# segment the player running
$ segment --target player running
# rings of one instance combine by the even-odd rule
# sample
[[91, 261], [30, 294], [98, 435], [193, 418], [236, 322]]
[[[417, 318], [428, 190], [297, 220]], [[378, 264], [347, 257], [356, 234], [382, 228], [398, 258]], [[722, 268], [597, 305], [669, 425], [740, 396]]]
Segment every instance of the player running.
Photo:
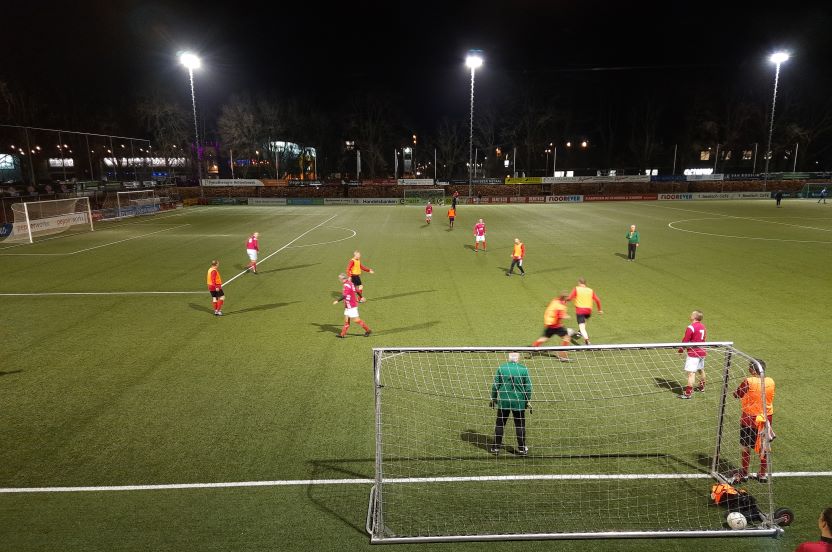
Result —
[[425, 220], [426, 224], [430, 224], [432, 219], [433, 206], [429, 200], [425, 208]]
[[[682, 393], [678, 397], [681, 399], [692, 399], [693, 388], [697, 372], [700, 374], [700, 379], [695, 391], [702, 392], [705, 388], [705, 381], [704, 362], [707, 352], [702, 347], [687, 347], [678, 349], [679, 354], [686, 351], [687, 355], [684, 369], [687, 373], [687, 385]], [[696, 310], [691, 313], [690, 318], [691, 324], [687, 326], [682, 342], [685, 343], [700, 343], [706, 341], [707, 330], [702, 323], [703, 315], [701, 311]]]
[[219, 262], [218, 260], [212, 260], [211, 265], [208, 270], [207, 275], [207, 283], [209, 292], [212, 298], [212, 305], [214, 309], [214, 316], [223, 316], [221, 309], [224, 302], [224, 293], [222, 289], [222, 280], [218, 270]]
[[453, 229], [456, 212], [456, 208], [452, 206], [448, 211], [448, 216], [450, 229]]
[[597, 308], [598, 314], [602, 315], [603, 311], [601, 305], [600, 300], [592, 288], [587, 287], [585, 278], [580, 277], [576, 286], [571, 292], [566, 301], [574, 301], [576, 317], [580, 331], [580, 334], [584, 339], [586, 345], [590, 344], [589, 336], [586, 327], [586, 321], [591, 317], [592, 311], [592, 305], [594, 301]]
[[248, 239], [246, 243], [246, 248], [247, 254], [250, 260], [247, 270], [254, 274], [258, 274], [256, 268], [259, 250], [258, 240], [259, 236], [259, 232], [254, 232]]
[[522, 277], [526, 274], [522, 265], [525, 254], [525, 245], [517, 238], [515, 238], [512, 250], [512, 259], [509, 271], [506, 272], [506, 276], [511, 276], [516, 265], [519, 269]]
[[[544, 313], [544, 334], [532, 343], [532, 347], [539, 347], [553, 336], [556, 335], [561, 338], [561, 345], [566, 346], [570, 344], [571, 338], [577, 334], [573, 329], [564, 327], [562, 322], [568, 318], [566, 302], [568, 297], [568, 292], [562, 291], [548, 305]], [[568, 360], [566, 352], [560, 351], [557, 356], [562, 360]]]
[[366, 300], [363, 296], [363, 286], [360, 275], [362, 271], [373, 274], [374, 270], [362, 264], [360, 260], [361, 256], [360, 252], [356, 250], [353, 257], [348, 264], [346, 271], [355, 287], [356, 285], [357, 294], [359, 298], [359, 302], [365, 302]]
[[344, 323], [340, 334], [335, 335], [339, 338], [345, 338], [347, 331], [349, 329], [351, 318], [365, 330], [364, 336], [367, 337], [373, 332], [360, 318], [358, 310], [358, 293], [355, 286], [347, 277], [347, 275], [343, 273], [339, 275], [339, 280], [343, 285], [341, 297], [333, 302], [334, 305], [343, 300], [345, 308], [344, 311]]
[[477, 223], [475, 224], [473, 232], [474, 232], [475, 244], [475, 253], [477, 253], [479, 248], [479, 244], [482, 243], [483, 251], [486, 252], [486, 227], [483, 221], [483, 219], [479, 219]]

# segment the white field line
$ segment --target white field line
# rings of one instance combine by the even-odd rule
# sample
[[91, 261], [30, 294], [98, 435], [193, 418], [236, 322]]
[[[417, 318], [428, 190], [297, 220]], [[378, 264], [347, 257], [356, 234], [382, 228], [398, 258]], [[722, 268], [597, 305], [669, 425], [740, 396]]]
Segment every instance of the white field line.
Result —
[[[0, 488], [0, 494], [31, 493], [92, 492], [103, 492], [221, 488], [275, 487], [292, 486], [355, 485], [367, 485], [376, 483], [374, 479], [366, 478], [351, 478], [347, 479], [309, 479], [198, 483], [139, 485], [84, 486], [72, 487], [34, 487]], [[655, 479], [711, 479], [710, 474], [700, 473], [687, 474], [667, 473], [665, 474], [588, 474], [489, 476], [450, 477], [400, 478], [387, 478], [382, 481], [387, 484], [442, 483], [496, 481], [563, 480], [632, 480]], [[832, 477], [832, 472], [777, 472], [770, 474], [773, 479], [789, 477]]]
[[[338, 215], [333, 215], [333, 216], [307, 230], [261, 260], [256, 261], [261, 264], [285, 249], [291, 246], [295, 242], [306, 235], [325, 224], [337, 216]], [[246, 269], [237, 274], [225, 282], [223, 282], [223, 286], [226, 286], [244, 274], [245, 274], [249, 271]]]
[[[687, 209], [662, 205], [658, 205], [655, 207], [709, 215], [715, 218], [728, 218], [782, 225], [805, 229], [809, 229], [828, 232], [832, 232], [832, 229], [815, 227], [769, 220], [766, 218], [802, 218], [800, 217], [769, 217], [763, 218], [745, 217], [692, 209]], [[706, 220], [704, 219], [684, 219], [687, 220]], [[818, 219], [821, 220], [829, 220], [827, 219]], [[677, 222], [681, 221], [673, 221]]]
[[[707, 220], [720, 220], [720, 217], [699, 217], [701, 218], [683, 219], [668, 223], [668, 227], [675, 230], [690, 233], [709, 236], [751, 240], [762, 241], [789, 242], [798, 243], [805, 243], [828, 244], [832, 243], [832, 241], [791, 239], [781, 238], [770, 238], [751, 236], [734, 235], [704, 232], [677, 227], [676, 224], [685, 222]], [[797, 226], [802, 228], [823, 230], [811, 227]], [[747, 219], [750, 220], [759, 220], [757, 219]], [[793, 227], [798, 225], [789, 225]], [[734, 218], [742, 218], [740, 217], [731, 217]]]
[[179, 224], [171, 227], [140, 235], [102, 244], [95, 246], [66, 253], [0, 253], [3, 256], [68, 256], [77, 254], [130, 241], [172, 230], [186, 226], [191, 224]]
[[176, 295], [199, 294], [204, 294], [204, 291], [118, 291], [114, 292], [48, 292], [26, 293], [0, 293], [0, 296], [9, 297], [35, 297], [42, 296], [46, 297], [65, 296], [131, 296], [154, 295]]

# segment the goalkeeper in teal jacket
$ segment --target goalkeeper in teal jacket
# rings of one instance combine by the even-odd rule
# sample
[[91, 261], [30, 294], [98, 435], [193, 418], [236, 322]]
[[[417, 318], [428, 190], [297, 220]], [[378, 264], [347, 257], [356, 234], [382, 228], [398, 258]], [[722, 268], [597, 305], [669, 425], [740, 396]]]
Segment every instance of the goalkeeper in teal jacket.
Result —
[[509, 361], [501, 365], [496, 372], [491, 391], [491, 408], [497, 407], [497, 416], [494, 443], [489, 449], [491, 453], [498, 454], [501, 448], [505, 425], [509, 415], [513, 417], [517, 440], [517, 445], [516, 453], [522, 456], [528, 455], [525, 437], [525, 409], [532, 411], [530, 403], [532, 392], [532, 384], [527, 367], [519, 363], [519, 353], [513, 352], [508, 355]]

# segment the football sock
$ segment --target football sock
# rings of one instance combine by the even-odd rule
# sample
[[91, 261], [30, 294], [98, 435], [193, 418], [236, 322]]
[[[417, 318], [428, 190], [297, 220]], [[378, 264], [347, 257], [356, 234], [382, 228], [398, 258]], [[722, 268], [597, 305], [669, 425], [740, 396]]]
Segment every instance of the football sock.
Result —
[[217, 311], [221, 311], [222, 307], [224, 301], [220, 299], [216, 303], [216, 309]]
[[767, 457], [763, 456], [762, 458], [761, 456], [761, 461], [760, 468], [758, 473], [758, 477], [762, 477], [766, 476], [767, 472]]
[[[747, 449], [743, 449], [742, 452], [742, 461], [741, 459], [742, 465], [741, 472], [743, 476], [747, 475], [749, 467], [750, 459], [750, 451]], [[762, 463], [761, 465], [761, 471], [762, 469]]]
[[218, 310], [217, 301], [215, 300], [213, 301], [212, 302], [212, 306], [215, 312]]
[[368, 332], [371, 331], [369, 327], [362, 321], [358, 321], [359, 325], [366, 331]]
[[345, 322], [342, 328], [342, 329], [340, 336], [345, 336], [347, 332], [350, 325], [350, 323], [349, 322]]
[[685, 395], [690, 396], [692, 393], [692, 386], [686, 386], [685, 389]]
[[543, 343], [546, 341], [542, 339], [537, 339], [532, 345], [532, 347], [538, 347]]

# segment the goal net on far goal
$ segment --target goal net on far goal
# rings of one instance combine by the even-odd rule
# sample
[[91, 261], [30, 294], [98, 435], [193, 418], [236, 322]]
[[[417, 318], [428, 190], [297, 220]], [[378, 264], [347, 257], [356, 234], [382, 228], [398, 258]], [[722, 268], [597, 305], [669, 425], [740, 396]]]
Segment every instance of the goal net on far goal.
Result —
[[35, 239], [42, 237], [69, 231], [94, 230], [89, 198], [85, 197], [76, 198], [14, 203], [11, 207], [13, 218], [13, 223], [0, 226], [0, 239], [6, 243], [23, 242], [33, 243]]
[[162, 198], [158, 197], [155, 190], [150, 189], [148, 190], [118, 191], [116, 195], [117, 199], [117, 208], [118, 218], [131, 217], [157, 213], [161, 210]]
[[[754, 497], [763, 516], [740, 531], [726, 527], [726, 511], [711, 501], [712, 484], [729, 481], [741, 468], [741, 450], [739, 445], [740, 401], [732, 395], [746, 377], [755, 377], [748, 368], [762, 369], [757, 360], [725, 343], [705, 343], [707, 384], [689, 400], [677, 400], [687, 380], [679, 343], [538, 348], [374, 348], [375, 406], [375, 477], [366, 526], [374, 543], [520, 539], [739, 536], [776, 535], [781, 531], [774, 516], [770, 454], [768, 479], [753, 479], [759, 460], [752, 451], [752, 478], [740, 486]], [[499, 413], [490, 405], [498, 367], [509, 362], [509, 353], [517, 353], [531, 383], [529, 408], [525, 410], [525, 449], [521, 448], [511, 414], [506, 419], [501, 447], [496, 447], [495, 434]], [[500, 382], [526, 393], [516, 374]], [[769, 448], [768, 431], [761, 431], [763, 451]]]
[[444, 204], [445, 198], [445, 192], [444, 188], [438, 188], [420, 189], [405, 189], [403, 192], [404, 203], [411, 205], [423, 205], [430, 201], [434, 204], [439, 205]]

